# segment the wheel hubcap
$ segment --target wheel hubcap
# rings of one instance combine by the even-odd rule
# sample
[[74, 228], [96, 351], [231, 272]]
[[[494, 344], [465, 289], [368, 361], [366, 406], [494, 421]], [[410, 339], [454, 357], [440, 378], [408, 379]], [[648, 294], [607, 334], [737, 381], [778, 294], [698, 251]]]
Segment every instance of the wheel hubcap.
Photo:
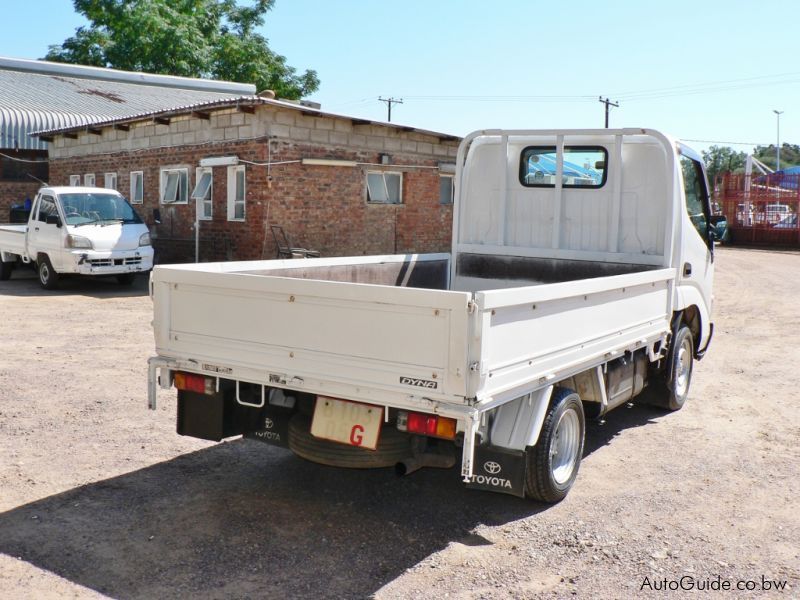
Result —
[[570, 408], [562, 414], [556, 427], [550, 448], [550, 462], [553, 479], [560, 485], [566, 483], [572, 475], [577, 461], [580, 447], [580, 420], [576, 411]]
[[48, 266], [44, 263], [40, 268], [40, 278], [42, 282], [43, 283], [47, 283], [50, 277]]
[[691, 370], [692, 353], [688, 338], [685, 339], [678, 350], [678, 363], [676, 366], [675, 393], [679, 396], [684, 396], [688, 390], [689, 381]]

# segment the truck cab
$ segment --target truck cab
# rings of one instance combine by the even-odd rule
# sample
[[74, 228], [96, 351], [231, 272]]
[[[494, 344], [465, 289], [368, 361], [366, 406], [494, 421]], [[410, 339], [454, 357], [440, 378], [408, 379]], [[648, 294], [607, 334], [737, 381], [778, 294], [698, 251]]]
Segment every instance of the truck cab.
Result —
[[61, 275], [77, 274], [84, 275], [114, 275], [122, 285], [132, 283], [135, 273], [151, 271], [154, 255], [148, 228], [127, 200], [117, 190], [91, 187], [44, 187], [39, 190], [33, 202], [27, 226], [6, 226], [0, 229], [0, 248], [2, 264], [2, 278], [7, 279], [13, 262], [35, 263], [41, 285], [47, 289], [56, 288]]

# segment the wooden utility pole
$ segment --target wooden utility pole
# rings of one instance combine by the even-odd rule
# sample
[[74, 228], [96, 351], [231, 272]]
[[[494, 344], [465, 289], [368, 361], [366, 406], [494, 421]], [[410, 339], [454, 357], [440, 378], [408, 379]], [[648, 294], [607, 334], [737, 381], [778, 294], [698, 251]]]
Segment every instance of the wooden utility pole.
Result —
[[612, 102], [609, 98], [604, 99], [601, 95], [599, 98], [599, 102], [605, 104], [605, 128], [609, 128], [609, 107], [611, 106], [615, 107], [619, 107], [619, 103]]
[[403, 99], [397, 99], [391, 98], [385, 99], [379, 96], [379, 101], [387, 103], [388, 109], [388, 122], [391, 122], [392, 104], [403, 104]]

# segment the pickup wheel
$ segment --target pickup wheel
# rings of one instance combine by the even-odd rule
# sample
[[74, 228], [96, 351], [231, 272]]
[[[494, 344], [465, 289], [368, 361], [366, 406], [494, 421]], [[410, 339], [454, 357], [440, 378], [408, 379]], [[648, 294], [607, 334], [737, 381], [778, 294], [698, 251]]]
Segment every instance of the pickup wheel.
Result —
[[14, 266], [14, 262], [4, 262], [0, 261], [0, 280], [4, 281], [10, 279], [12, 271]]
[[372, 468], [392, 467], [411, 456], [410, 436], [385, 423], [381, 431], [378, 445], [375, 451], [316, 438], [310, 434], [311, 418], [302, 414], [297, 414], [290, 420], [288, 440], [289, 447], [295, 454], [309, 461], [330, 466], [361, 469]]
[[583, 452], [585, 429], [585, 418], [581, 401], [577, 393], [565, 388], [556, 388], [553, 393], [549, 407], [536, 445], [526, 449], [527, 472], [525, 483], [525, 493], [528, 498], [548, 503], [560, 502], [567, 494], [576, 480]]
[[645, 399], [648, 403], [673, 411], [680, 410], [684, 405], [688, 395], [693, 370], [694, 350], [693, 336], [688, 326], [681, 325], [673, 339], [668, 357], [667, 371], [657, 377], [651, 385], [652, 389], [646, 390]]
[[59, 275], [54, 269], [49, 259], [46, 255], [42, 255], [37, 264], [37, 270], [40, 283], [43, 288], [49, 290], [57, 289], [58, 285]]

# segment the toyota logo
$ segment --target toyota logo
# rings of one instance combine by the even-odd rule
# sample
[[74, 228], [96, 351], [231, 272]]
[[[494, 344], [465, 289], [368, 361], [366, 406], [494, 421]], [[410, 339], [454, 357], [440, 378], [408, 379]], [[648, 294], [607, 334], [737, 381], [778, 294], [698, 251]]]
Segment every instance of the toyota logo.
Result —
[[492, 461], [486, 461], [483, 466], [484, 469], [488, 474], [495, 475], [500, 473], [502, 469], [501, 465], [499, 463]]
[[274, 425], [273, 421], [269, 418], [266, 418], [264, 424], [264, 428], [267, 429], [272, 429], [273, 425]]

